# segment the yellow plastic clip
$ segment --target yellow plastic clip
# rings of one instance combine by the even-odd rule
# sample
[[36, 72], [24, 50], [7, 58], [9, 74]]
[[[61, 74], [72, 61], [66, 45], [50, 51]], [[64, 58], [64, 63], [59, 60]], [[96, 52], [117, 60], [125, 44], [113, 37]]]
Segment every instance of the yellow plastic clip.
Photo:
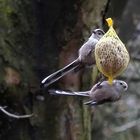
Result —
[[113, 82], [113, 77], [108, 77], [108, 82], [111, 86]]
[[112, 18], [107, 18], [106, 21], [107, 22], [109, 27], [113, 26], [113, 22]]

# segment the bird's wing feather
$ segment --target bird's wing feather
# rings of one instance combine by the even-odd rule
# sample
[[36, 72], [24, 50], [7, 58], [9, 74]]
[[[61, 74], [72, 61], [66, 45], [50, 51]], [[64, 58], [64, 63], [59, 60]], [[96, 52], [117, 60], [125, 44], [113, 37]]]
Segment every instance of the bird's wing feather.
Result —
[[102, 87], [101, 82], [99, 82], [93, 86], [91, 90], [93, 92], [94, 92], [98, 89], [101, 89]]
[[114, 100], [114, 91], [110, 91], [111, 89], [110, 90], [101, 88], [101, 89], [94, 91], [94, 92], [91, 96], [93, 102], [96, 102], [96, 104], [102, 104], [106, 102], [109, 102]]
[[94, 105], [98, 105], [103, 104], [103, 103], [112, 101], [112, 92], [111, 94], [108, 92], [103, 92], [101, 89], [100, 92], [96, 92], [96, 95], [95, 93], [93, 99], [92, 97], [93, 100], [83, 103], [86, 105], [92, 105], [90, 106]]

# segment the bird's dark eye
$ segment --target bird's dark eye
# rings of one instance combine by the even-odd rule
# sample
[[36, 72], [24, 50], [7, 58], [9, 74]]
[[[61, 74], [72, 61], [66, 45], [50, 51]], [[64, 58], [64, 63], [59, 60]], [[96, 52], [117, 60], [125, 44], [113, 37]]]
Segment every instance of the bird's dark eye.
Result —
[[123, 83], [120, 83], [120, 85], [123, 85]]
[[104, 34], [104, 33], [100, 31], [96, 33], [99, 35], [100, 36]]

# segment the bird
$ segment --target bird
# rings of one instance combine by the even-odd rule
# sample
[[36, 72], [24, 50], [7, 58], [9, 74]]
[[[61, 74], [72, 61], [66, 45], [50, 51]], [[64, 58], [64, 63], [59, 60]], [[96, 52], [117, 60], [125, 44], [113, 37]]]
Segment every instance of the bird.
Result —
[[74, 60], [74, 61], [63, 68], [53, 73], [45, 78], [41, 81], [41, 87], [47, 87], [51, 84], [58, 80], [62, 77], [66, 75], [68, 73], [74, 70], [79, 70], [84, 67], [86, 66], [90, 66], [94, 64], [95, 64], [95, 57], [93, 55], [94, 49], [95, 51], [95, 46], [100, 39], [105, 33], [102, 29], [97, 29], [93, 30], [91, 35], [86, 42], [82, 45], [80, 49], [79, 48], [78, 58]]
[[122, 93], [128, 89], [128, 86], [126, 82], [121, 80], [115, 80], [117, 79], [113, 80], [112, 85], [109, 84], [107, 80], [105, 81], [99, 82], [92, 87], [91, 90], [87, 91], [80, 92], [66, 91], [56, 90], [52, 89], [48, 90], [49, 94], [54, 95], [62, 95], [77, 96], [81, 96], [90, 98], [91, 99], [83, 104], [87, 105], [94, 106], [103, 104], [109, 102], [114, 102], [120, 100], [122, 96]]
[[95, 47], [95, 54], [92, 54], [95, 56], [96, 64], [99, 70], [104, 76], [108, 77], [108, 81], [111, 85], [113, 80], [114, 79], [122, 73], [127, 67], [129, 63], [130, 57], [128, 52], [125, 46], [118, 36], [113, 27], [113, 21], [111, 18], [107, 18], [109, 19], [106, 19], [107, 23], [108, 23], [109, 29], [104, 35], [98, 42]]

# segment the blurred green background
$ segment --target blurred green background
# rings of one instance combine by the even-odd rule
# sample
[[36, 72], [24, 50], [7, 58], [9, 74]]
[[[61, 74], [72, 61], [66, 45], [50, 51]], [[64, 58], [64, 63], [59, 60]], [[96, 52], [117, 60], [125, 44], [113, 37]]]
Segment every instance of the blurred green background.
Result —
[[[140, 140], [140, 105], [139, 101], [140, 95], [140, 25], [140, 0], [53, 0], [0, 0], [0, 85], [0, 106], [7, 106], [6, 110], [17, 115], [34, 113], [34, 117], [27, 119], [19, 120], [11, 118], [0, 112], [0, 139], [3, 140], [84, 140]], [[83, 105], [85, 99], [76, 97], [58, 97], [50, 96], [47, 91], [49, 89], [40, 89], [40, 83], [43, 78], [69, 63], [73, 61], [77, 57], [80, 46], [87, 40], [91, 33], [91, 30], [97, 28], [102, 28], [107, 32], [107, 27], [105, 23], [105, 18], [112, 17], [114, 21], [114, 27], [122, 40], [126, 45], [131, 57], [131, 60], [127, 70], [118, 78], [126, 81], [129, 86], [128, 92], [124, 95], [122, 100], [112, 104], [106, 104], [96, 107], [91, 108]], [[81, 90], [89, 90], [99, 79], [98, 74], [95, 67], [92, 69], [86, 69], [76, 73], [71, 73], [49, 87], [52, 88], [78, 91]]]

